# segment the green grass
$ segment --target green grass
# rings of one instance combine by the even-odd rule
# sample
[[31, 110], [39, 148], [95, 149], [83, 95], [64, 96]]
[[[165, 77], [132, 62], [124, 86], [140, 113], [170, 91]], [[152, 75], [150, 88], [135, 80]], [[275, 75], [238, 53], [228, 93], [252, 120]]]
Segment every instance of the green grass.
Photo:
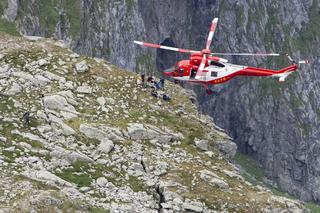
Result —
[[16, 28], [15, 23], [10, 22], [4, 19], [0, 18], [0, 32], [4, 32], [11, 35], [15, 36], [19, 36], [20, 35]]
[[105, 209], [94, 207], [89, 207], [88, 211], [92, 213], [109, 213], [110, 211], [111, 210]]
[[70, 22], [70, 33], [72, 36], [76, 36], [80, 31], [81, 19], [80, 20], [81, 12], [81, 1], [79, 0], [65, 0], [63, 6], [65, 9], [65, 10]]
[[140, 181], [137, 177], [131, 176], [129, 176], [129, 180], [128, 183], [130, 184], [131, 188], [134, 192], [143, 191], [145, 191], [146, 187], [141, 180]]
[[74, 174], [80, 172], [82, 173], [88, 169], [89, 167], [87, 162], [78, 161], [73, 164], [73, 168], [63, 170], [63, 172], [61, 173], [57, 173], [57, 176], [69, 182], [75, 183], [76, 184], [80, 187], [86, 186], [90, 186], [92, 179], [88, 174], [79, 174], [81, 175]]
[[54, 31], [59, 19], [59, 15], [57, 10], [55, 9], [56, 1], [54, 0], [38, 0], [37, 2], [39, 18], [40, 20], [40, 24], [43, 32], [45, 32], [45, 36], [50, 36]]
[[243, 175], [246, 180], [255, 185], [258, 184], [262, 183], [265, 176], [265, 175], [262, 169], [254, 159], [246, 155], [241, 153], [237, 153], [234, 159], [236, 164], [240, 165], [245, 171], [247, 173], [243, 174]]
[[305, 205], [305, 207], [309, 209], [312, 213], [320, 213], [320, 206], [318, 204], [311, 202], [307, 202]]

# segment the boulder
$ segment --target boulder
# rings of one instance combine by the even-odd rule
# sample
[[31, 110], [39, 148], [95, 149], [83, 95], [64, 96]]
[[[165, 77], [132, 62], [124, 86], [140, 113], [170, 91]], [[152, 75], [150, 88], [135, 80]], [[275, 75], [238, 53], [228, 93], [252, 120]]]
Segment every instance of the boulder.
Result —
[[98, 150], [107, 154], [113, 149], [114, 145], [114, 143], [110, 140], [105, 138], [101, 140], [101, 142], [98, 147]]
[[226, 158], [230, 160], [233, 159], [236, 153], [237, 149], [237, 145], [233, 142], [229, 140], [217, 140], [219, 141], [215, 141], [214, 146], [215, 144], [215, 147], [219, 149], [219, 150]]
[[84, 86], [79, 86], [76, 91], [79, 93], [86, 94], [91, 94], [92, 92], [92, 88], [91, 87], [87, 85], [82, 85]]
[[180, 134], [173, 134], [165, 132], [154, 126], [150, 125], [145, 125], [138, 123], [130, 123], [127, 129], [129, 135], [131, 139], [136, 140], [152, 140], [157, 143], [164, 144], [178, 140], [182, 139], [178, 136]]
[[18, 94], [21, 93], [22, 89], [22, 88], [18, 83], [14, 82], [13, 82], [11, 86], [8, 90], [3, 93], [4, 95], [9, 96], [13, 96]]
[[71, 164], [77, 162], [75, 161], [93, 162], [93, 160], [84, 154], [79, 151], [78, 152], [74, 151], [70, 151], [65, 149], [61, 147], [56, 146], [50, 153], [50, 156], [53, 157], [60, 159], [64, 159], [71, 163]]
[[48, 171], [44, 170], [38, 170], [40, 171], [34, 170], [27, 170], [21, 173], [24, 176], [34, 180], [46, 183], [51, 185], [55, 185], [58, 184], [62, 186], [66, 186], [71, 187], [72, 185], [72, 184], [62, 179]]
[[100, 106], [104, 106], [106, 103], [106, 99], [103, 97], [99, 97], [98, 99], [97, 97], [97, 102], [98, 102]]
[[51, 110], [60, 111], [62, 116], [66, 119], [69, 119], [77, 117], [79, 113], [75, 110], [74, 106], [68, 103], [66, 97], [59, 95], [53, 95], [49, 96], [46, 96], [43, 98], [44, 106], [46, 109], [47, 110]]
[[209, 183], [210, 185], [215, 186], [216, 186], [222, 189], [227, 190], [229, 189], [229, 185], [217, 175], [214, 173], [210, 171], [206, 170], [202, 170], [201, 172], [200, 170], [200, 178], [205, 181]]
[[195, 139], [195, 140], [194, 142], [196, 147], [202, 151], [209, 151], [208, 146], [208, 140], [203, 140]]
[[195, 205], [188, 203], [183, 203], [183, 207], [186, 211], [187, 210], [194, 212], [202, 212], [203, 210], [203, 208], [201, 206]]
[[96, 181], [97, 185], [101, 187], [105, 187], [108, 183], [108, 180], [104, 177], [99, 177]]
[[50, 63], [48, 61], [44, 59], [41, 59], [37, 61], [37, 63], [40, 67], [46, 65]]
[[92, 139], [96, 139], [100, 141], [107, 139], [114, 141], [123, 141], [125, 136], [124, 135], [120, 129], [106, 126], [102, 126], [99, 128], [92, 126], [94, 125], [86, 124], [81, 124], [80, 127], [80, 132], [84, 134], [87, 137]]
[[75, 65], [76, 71], [79, 73], [83, 73], [88, 71], [89, 69], [89, 68], [86, 61], [84, 60], [76, 64]]

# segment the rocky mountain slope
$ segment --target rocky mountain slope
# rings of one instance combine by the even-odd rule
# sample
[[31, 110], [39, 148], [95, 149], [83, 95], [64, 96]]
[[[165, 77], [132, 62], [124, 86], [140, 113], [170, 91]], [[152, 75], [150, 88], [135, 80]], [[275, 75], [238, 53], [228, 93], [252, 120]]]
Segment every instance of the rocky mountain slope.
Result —
[[[0, 34], [0, 161], [0, 209], [4, 212], [23, 212], [38, 211], [67, 212], [197, 212], [235, 211], [242, 212], [308, 212], [300, 202], [274, 195], [268, 190], [260, 186], [253, 186], [240, 175], [237, 168], [230, 161], [236, 152], [236, 146], [228, 135], [215, 125], [210, 117], [199, 114], [192, 101], [195, 97], [189, 92], [174, 84], [167, 83], [164, 92], [171, 96], [172, 100], [168, 102], [151, 96], [149, 88], [142, 87], [137, 75], [114, 66], [104, 60], [80, 56], [66, 48], [62, 42], [34, 37], [22, 38]], [[26, 111], [30, 113], [29, 122], [24, 119]]]
[[[136, 39], [182, 47], [201, 49], [204, 45], [210, 23], [214, 16], [220, 17], [220, 22], [213, 45], [215, 51], [244, 52], [248, 51], [289, 53], [296, 59], [309, 59], [313, 63], [308, 67], [303, 67], [300, 72], [291, 76], [286, 83], [280, 85], [273, 79], [235, 79], [222, 86], [214, 87], [221, 94], [212, 98], [200, 97], [200, 107], [202, 111], [213, 116], [216, 123], [228, 131], [243, 152], [254, 155], [275, 185], [301, 199], [319, 201], [320, 197], [319, 168], [319, 88], [319, 28], [319, 0], [307, 0], [303, 1], [293, 0], [278, 1], [238, 0], [215, 1], [199, 0], [107, 0], [103, 1], [70, 0], [66, 1], [46, 0], [23, 1], [15, 0], [1, 0], [0, 11], [3, 15], [0, 24], [0, 28], [14, 34], [18, 31], [23, 34], [62, 38], [78, 53], [105, 58], [121, 67], [131, 70], [151, 72], [172, 66], [175, 60], [184, 56], [166, 52], [140, 48], [130, 44]], [[289, 61], [281, 57], [277, 59], [229, 58], [232, 62], [237, 63], [276, 68], [287, 65]]]

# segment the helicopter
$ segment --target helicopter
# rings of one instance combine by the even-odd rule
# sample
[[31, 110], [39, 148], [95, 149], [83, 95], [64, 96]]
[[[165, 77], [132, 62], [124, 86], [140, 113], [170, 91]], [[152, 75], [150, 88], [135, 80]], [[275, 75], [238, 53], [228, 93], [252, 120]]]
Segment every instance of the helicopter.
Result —
[[234, 64], [229, 63], [227, 59], [218, 56], [261, 56], [265, 57], [274, 56], [281, 56], [277, 53], [212, 53], [210, 49], [217, 26], [218, 22], [218, 18], [214, 18], [212, 21], [209, 34], [206, 43], [205, 47], [202, 51], [196, 50], [184, 49], [139, 41], [134, 41], [134, 43], [142, 46], [173, 51], [190, 54], [189, 60], [182, 60], [177, 62], [175, 66], [164, 71], [164, 75], [171, 77], [176, 81], [182, 81], [200, 84], [206, 88], [207, 94], [213, 94], [213, 91], [208, 87], [211, 85], [224, 83], [237, 76], [266, 76], [277, 77], [280, 82], [284, 82], [289, 75], [298, 70], [300, 64], [308, 64], [309, 60], [297, 61], [293, 60], [292, 57], [286, 54], [287, 58], [291, 61], [292, 65], [279, 70], [274, 70]]

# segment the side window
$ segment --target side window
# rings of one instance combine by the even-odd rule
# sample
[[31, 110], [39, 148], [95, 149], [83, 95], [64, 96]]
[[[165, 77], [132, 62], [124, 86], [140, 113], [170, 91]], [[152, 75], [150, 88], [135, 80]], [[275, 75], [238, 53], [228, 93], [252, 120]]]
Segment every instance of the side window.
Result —
[[218, 73], [213, 71], [211, 73], [211, 77], [217, 77], [218, 75]]
[[211, 61], [210, 64], [211, 65], [219, 67], [225, 67], [225, 65], [216, 61]]

